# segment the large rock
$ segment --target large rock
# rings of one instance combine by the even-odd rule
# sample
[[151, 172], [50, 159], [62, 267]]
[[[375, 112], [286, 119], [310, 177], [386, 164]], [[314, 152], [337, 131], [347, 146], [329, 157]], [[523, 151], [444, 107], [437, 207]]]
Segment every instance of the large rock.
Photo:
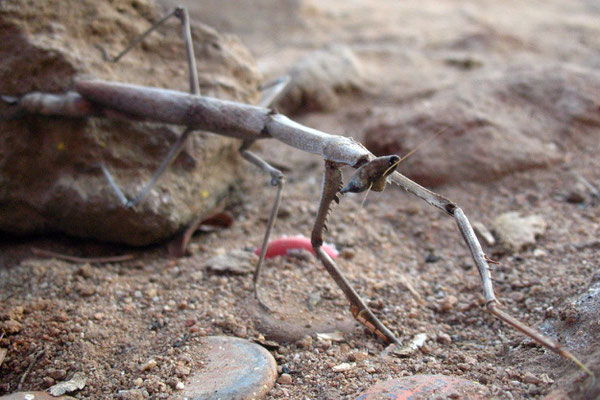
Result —
[[[15, 121], [0, 120], [0, 230], [13, 234], [33, 234], [58, 231], [77, 236], [142, 246], [161, 240], [179, 231], [193, 218], [213, 208], [240, 175], [236, 141], [211, 134], [194, 133], [192, 146], [178, 157], [144, 202], [131, 210], [122, 207], [97, 166], [103, 162], [129, 197], [135, 195], [149, 178], [182, 128], [143, 123], [119, 122], [97, 119], [77, 119], [31, 116]], [[116, 64], [105, 62], [96, 44], [103, 46], [114, 56], [133, 38], [146, 29], [165, 13], [148, 0], [124, 1], [81, 1], [66, 3], [58, 0], [35, 2], [10, 0], [2, 3], [0, 18], [0, 93], [19, 96], [31, 91], [62, 92], [71, 89], [74, 76], [90, 75], [105, 79], [188, 91], [187, 64], [178, 22], [174, 21], [151, 35]], [[257, 100], [259, 76], [252, 58], [236, 38], [221, 35], [202, 24], [192, 26], [202, 94], [252, 103]]]
[[580, 145], [597, 139], [600, 123], [600, 73], [563, 64], [542, 67], [514, 67], [504, 71], [489, 72], [433, 94], [430, 98], [410, 103], [395, 109], [376, 110], [365, 128], [365, 145], [376, 154], [405, 154], [440, 131], [444, 131], [441, 137], [426, 145], [398, 168], [401, 172], [425, 185], [435, 185], [466, 180], [484, 182], [519, 171], [545, 167], [562, 162], [565, 146], [574, 142]]
[[[567, 349], [572, 352], [592, 371], [597, 375], [600, 368], [600, 315], [600, 271], [596, 266], [587, 287], [578, 294], [566, 300], [555, 308], [551, 307], [545, 313], [550, 316], [541, 326], [542, 332], [557, 340]], [[600, 385], [595, 378], [583, 382], [581, 370], [573, 369], [569, 371], [561, 370], [554, 386], [555, 390], [548, 395], [547, 400], [560, 398], [581, 399], [600, 399]], [[556, 356], [549, 354], [532, 361], [543, 365], [547, 364], [550, 357]]]
[[523, 216], [519, 211], [514, 211], [500, 214], [493, 222], [493, 228], [498, 238], [501, 245], [505, 251], [512, 252], [518, 251], [535, 244], [537, 237], [544, 234], [547, 224], [541, 215], [531, 215]]
[[367, 81], [364, 70], [359, 60], [348, 46], [342, 45], [332, 45], [310, 53], [295, 64], [289, 73], [291, 80], [277, 106], [283, 110], [290, 113], [298, 111], [333, 111], [338, 108], [340, 103], [339, 94], [363, 91]]

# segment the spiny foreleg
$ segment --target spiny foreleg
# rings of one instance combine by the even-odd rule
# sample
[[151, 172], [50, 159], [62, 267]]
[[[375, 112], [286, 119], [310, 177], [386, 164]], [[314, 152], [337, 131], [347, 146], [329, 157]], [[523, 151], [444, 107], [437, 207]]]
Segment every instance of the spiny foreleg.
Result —
[[315, 254], [321, 261], [327, 271], [346, 296], [350, 304], [350, 309], [354, 317], [370, 331], [388, 343], [400, 343], [394, 334], [387, 328], [383, 324], [368, 307], [328, 254], [322, 249], [323, 239], [322, 234], [325, 227], [327, 217], [332, 201], [340, 202], [337, 194], [342, 186], [342, 174], [338, 164], [330, 161], [326, 161], [320, 202], [311, 237], [311, 241]]

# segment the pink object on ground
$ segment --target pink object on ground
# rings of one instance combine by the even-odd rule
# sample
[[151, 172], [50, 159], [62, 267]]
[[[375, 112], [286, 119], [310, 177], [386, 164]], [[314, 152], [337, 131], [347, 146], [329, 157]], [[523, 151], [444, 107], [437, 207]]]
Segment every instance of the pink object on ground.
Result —
[[[269, 258], [286, 254], [291, 250], [305, 249], [314, 254], [310, 239], [304, 236], [299, 236], [289, 237], [285, 236], [268, 243], [265, 258]], [[327, 244], [323, 244], [322, 249], [333, 259], [337, 257], [338, 253], [334, 246]], [[254, 254], [260, 255], [261, 248], [257, 248]]]

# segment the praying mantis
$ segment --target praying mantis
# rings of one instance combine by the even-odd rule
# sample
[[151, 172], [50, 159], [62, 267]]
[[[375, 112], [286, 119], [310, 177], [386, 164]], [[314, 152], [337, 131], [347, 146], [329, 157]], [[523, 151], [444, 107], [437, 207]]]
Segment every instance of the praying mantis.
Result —
[[[258, 106], [201, 96], [198, 81], [188, 13], [185, 8], [177, 7], [135, 40], [113, 59], [104, 54], [109, 61], [116, 62], [159, 26], [174, 16], [181, 21], [189, 69], [190, 93], [93, 79], [77, 79], [73, 91], [62, 94], [54, 94], [35, 92], [18, 97], [2, 96], [2, 100], [10, 106], [12, 118], [26, 117], [31, 114], [58, 116], [68, 118], [104, 118], [142, 120], [186, 127], [148, 183], [130, 200], [115, 182], [107, 168], [102, 165], [102, 171], [123, 207], [134, 207], [146, 198], [153, 186], [181, 150], [194, 130], [203, 130], [241, 140], [240, 153], [243, 158], [271, 176], [271, 183], [277, 190], [264, 235], [262, 248], [253, 276], [254, 292], [259, 303], [269, 310], [260, 299], [258, 293], [260, 275], [270, 235], [276, 219], [285, 182], [285, 175], [249, 149], [258, 140], [273, 139], [299, 150], [321, 156], [324, 162], [324, 169], [320, 200], [311, 235], [311, 243], [316, 256], [347, 298], [353, 316], [371, 332], [386, 343], [400, 343], [394, 334], [377, 318], [340, 270], [335, 262], [323, 249], [323, 232], [332, 203], [341, 201], [339, 196], [349, 192], [382, 191], [388, 183], [394, 183], [455, 219], [458, 229], [465, 241], [480, 274], [487, 310], [501, 320], [530, 337], [543, 346], [571, 360], [592, 376], [585, 365], [561, 345], [503, 311], [494, 293], [488, 261], [468, 219], [462, 209], [450, 200], [419, 185], [395, 170], [402, 158], [396, 155], [376, 157], [361, 144], [351, 138], [327, 133], [304, 126], [268, 108], [287, 84], [288, 78], [282, 78], [268, 85]], [[347, 164], [357, 170], [344, 187], [341, 168]]]

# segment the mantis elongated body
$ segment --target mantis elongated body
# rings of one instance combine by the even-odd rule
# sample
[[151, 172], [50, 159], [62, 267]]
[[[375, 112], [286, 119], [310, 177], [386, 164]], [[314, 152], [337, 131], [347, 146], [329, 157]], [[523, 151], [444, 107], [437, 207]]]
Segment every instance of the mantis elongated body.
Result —
[[[31, 114], [62, 116], [66, 118], [96, 117], [150, 121], [184, 126], [185, 130], [151, 180], [133, 200], [129, 200], [113, 182], [109, 173], [104, 171], [124, 207], [131, 207], [144, 198], [152, 185], [179, 151], [190, 133], [195, 130], [202, 130], [242, 140], [240, 151], [244, 158], [271, 175], [271, 184], [278, 187], [275, 203], [268, 222], [261, 255], [254, 274], [255, 294], [270, 232], [275, 220], [285, 179], [282, 173], [248, 150], [256, 140], [273, 139], [302, 151], [317, 154], [324, 159], [324, 170], [320, 201], [311, 236], [311, 244], [317, 257], [348, 299], [351, 312], [358, 321], [385, 342], [398, 343], [397, 338], [372, 312], [322, 247], [326, 219], [333, 201], [340, 202], [339, 193], [364, 191], [373, 188], [379, 192], [391, 181], [454, 218], [477, 267], [481, 278], [486, 306], [489, 312], [542, 345], [574, 362], [591, 375], [590, 371], [574, 356], [556, 342], [501, 310], [494, 293], [488, 261], [465, 213], [452, 201], [419, 185], [395, 170], [399, 157], [395, 155], [376, 157], [361, 144], [351, 138], [330, 134], [304, 126], [268, 108], [273, 96], [268, 96], [258, 106], [200, 96], [195, 69], [190, 62], [190, 93], [91, 79], [75, 80], [73, 91], [64, 94], [30, 93], [18, 98], [3, 96], [4, 100], [13, 106], [13, 116], [24, 116]], [[346, 164], [358, 170], [344, 188], [341, 169]], [[182, 18], [184, 33], [190, 29], [185, 10], [178, 8], [170, 14]], [[188, 45], [188, 59], [193, 59], [193, 53]], [[276, 85], [285, 85], [285, 79]]]

